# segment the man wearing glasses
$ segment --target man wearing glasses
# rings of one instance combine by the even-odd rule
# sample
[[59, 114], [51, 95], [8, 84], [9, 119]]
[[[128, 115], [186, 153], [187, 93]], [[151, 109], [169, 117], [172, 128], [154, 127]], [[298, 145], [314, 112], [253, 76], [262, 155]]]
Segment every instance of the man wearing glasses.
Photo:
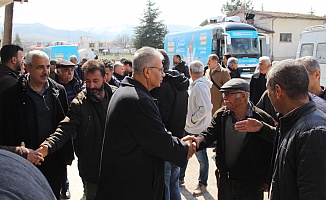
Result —
[[215, 113], [211, 122], [207, 129], [200, 134], [198, 138], [200, 145], [197, 151], [201, 150], [208, 147], [217, 139], [217, 144], [218, 152], [216, 158], [217, 167], [220, 172], [220, 177], [218, 187], [218, 199], [231, 200], [231, 199], [252, 200], [259, 200], [263, 199], [263, 191], [267, 189], [268, 177], [270, 170], [270, 163], [273, 145], [273, 135], [269, 135], [262, 129], [257, 132], [240, 132], [235, 129], [234, 124], [238, 121], [248, 118], [254, 118], [270, 126], [274, 125], [272, 117], [260, 109], [254, 106], [249, 100], [249, 85], [245, 80], [238, 78], [234, 78], [225, 83], [221, 88], [223, 99], [225, 105]]
[[184, 166], [188, 158], [194, 154], [196, 147], [192, 145], [192, 140], [197, 141], [195, 137], [189, 136], [182, 140], [173, 136], [166, 130], [156, 103], [149, 91], [160, 86], [165, 75], [162, 63], [163, 55], [156, 49], [149, 47], [144, 47], [137, 50], [134, 56], [132, 77], [125, 77], [121, 83], [121, 87], [117, 89], [110, 102], [106, 118], [105, 130], [102, 148], [100, 175], [98, 185], [97, 196], [96, 200], [117, 199], [158, 199], [162, 200], [164, 196], [164, 161], [168, 161], [179, 166]]

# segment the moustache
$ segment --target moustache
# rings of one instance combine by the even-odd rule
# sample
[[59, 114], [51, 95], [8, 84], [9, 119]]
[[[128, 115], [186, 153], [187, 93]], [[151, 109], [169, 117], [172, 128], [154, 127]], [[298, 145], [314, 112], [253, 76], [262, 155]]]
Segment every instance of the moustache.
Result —
[[39, 77], [43, 78], [48, 77], [48, 74], [43, 74]]

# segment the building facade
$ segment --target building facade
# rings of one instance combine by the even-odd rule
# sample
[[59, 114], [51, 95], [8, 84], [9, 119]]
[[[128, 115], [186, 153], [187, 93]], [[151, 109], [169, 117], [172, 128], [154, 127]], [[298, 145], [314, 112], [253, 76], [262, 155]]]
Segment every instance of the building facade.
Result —
[[273, 12], [263, 11], [255, 11], [237, 10], [229, 14], [229, 16], [239, 16], [242, 22], [251, 24], [257, 28], [258, 32], [266, 34], [269, 36], [270, 41], [269, 47], [262, 46], [262, 50], [263, 54], [269, 56], [273, 60], [280, 60], [292, 58], [295, 58], [298, 45], [301, 33], [309, 26], [322, 25], [326, 23], [326, 17], [317, 16], [304, 14], [292, 13]]

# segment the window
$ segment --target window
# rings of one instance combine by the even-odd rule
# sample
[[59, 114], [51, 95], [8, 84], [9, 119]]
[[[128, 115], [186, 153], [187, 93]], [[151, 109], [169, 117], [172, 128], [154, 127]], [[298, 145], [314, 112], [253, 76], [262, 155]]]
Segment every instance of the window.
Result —
[[292, 34], [290, 33], [280, 33], [280, 42], [292, 42]]
[[321, 64], [326, 64], [326, 43], [318, 43], [317, 46], [316, 58], [319, 62]]
[[300, 57], [309, 56], [313, 56], [313, 54], [314, 44], [310, 43], [305, 43], [307, 44], [302, 44], [300, 51]]

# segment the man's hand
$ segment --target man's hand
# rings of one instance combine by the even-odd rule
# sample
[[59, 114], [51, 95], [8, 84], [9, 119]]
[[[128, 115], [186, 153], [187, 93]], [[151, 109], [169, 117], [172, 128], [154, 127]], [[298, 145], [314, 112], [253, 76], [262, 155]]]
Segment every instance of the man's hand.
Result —
[[186, 142], [188, 146], [188, 152], [187, 159], [190, 159], [193, 155], [194, 154], [196, 153], [196, 144], [195, 142], [191, 142], [191, 140], [187, 140]]
[[263, 123], [253, 118], [248, 118], [248, 119], [236, 122], [235, 125], [235, 130], [239, 131], [240, 132], [257, 132], [263, 127]]
[[196, 154], [196, 148], [200, 147], [199, 146], [199, 142], [197, 138], [193, 136], [187, 136], [183, 138], [182, 137], [181, 141], [186, 142], [188, 146], [188, 154], [187, 159], [190, 159], [195, 152]]
[[196, 137], [188, 135], [188, 136], [183, 137], [181, 140], [181, 141], [185, 142], [189, 140], [193, 141], [193, 143], [194, 141], [196, 145], [195, 146], [197, 149], [199, 146], [199, 141]]
[[47, 146], [43, 144], [39, 145], [41, 146], [35, 151], [40, 153], [44, 156], [42, 157], [46, 157], [48, 154], [48, 146]]
[[41, 162], [45, 161], [44, 160], [44, 159], [42, 154], [31, 149], [29, 149], [25, 147], [25, 143], [23, 142], [21, 143], [21, 147], [23, 150], [24, 148], [27, 153], [27, 160], [32, 163], [36, 165], [41, 165]]

